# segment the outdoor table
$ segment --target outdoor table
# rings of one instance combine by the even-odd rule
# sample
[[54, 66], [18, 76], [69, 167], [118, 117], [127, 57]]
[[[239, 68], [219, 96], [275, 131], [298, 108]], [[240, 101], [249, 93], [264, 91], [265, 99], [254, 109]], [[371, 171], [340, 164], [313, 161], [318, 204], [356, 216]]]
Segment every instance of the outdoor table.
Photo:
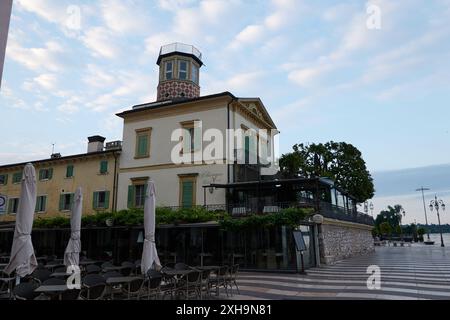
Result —
[[[127, 284], [128, 286], [128, 300], [130, 297], [130, 288], [131, 282], [135, 280], [141, 279], [143, 278], [139, 277], [133, 276], [135, 277], [111, 277], [107, 279], [106, 280], [106, 284], [112, 286], [120, 284]], [[113, 296], [113, 292], [111, 292], [111, 297]]]
[[102, 270], [107, 272], [112, 271], [119, 271], [128, 267], [123, 266], [112, 266], [110, 267], [106, 267], [102, 268]]
[[101, 262], [103, 261], [97, 260], [83, 260], [79, 262], [80, 267], [81, 266], [84, 266], [96, 264]]
[[67, 286], [68, 285], [43, 285], [34, 290], [38, 293], [49, 294], [54, 294], [54, 293], [58, 294], [59, 300], [62, 300], [62, 293], [63, 293], [69, 290]]
[[8, 284], [9, 298], [12, 299], [12, 287], [13, 283], [16, 278], [14, 277], [10, 277], [8, 278], [0, 278], [0, 282], [5, 282], [3, 283], [7, 282]]
[[199, 266], [194, 268], [197, 269], [201, 271], [212, 271], [217, 270], [221, 267], [217, 266]]
[[71, 273], [61, 272], [55, 272], [50, 275], [50, 277], [57, 278], [63, 278], [68, 277], [72, 274]]

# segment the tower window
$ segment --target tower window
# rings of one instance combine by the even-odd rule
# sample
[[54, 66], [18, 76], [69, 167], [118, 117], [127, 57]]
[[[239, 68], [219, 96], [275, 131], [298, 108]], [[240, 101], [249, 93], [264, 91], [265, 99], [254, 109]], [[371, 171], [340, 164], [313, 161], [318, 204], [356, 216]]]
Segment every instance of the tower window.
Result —
[[179, 62], [179, 66], [178, 70], [179, 76], [178, 78], [181, 80], [187, 80], [187, 76], [188, 62], [184, 60], [180, 60]]
[[192, 64], [191, 71], [191, 79], [194, 83], [198, 84], [198, 67], [196, 65]]
[[165, 79], [167, 80], [171, 80], [173, 77], [173, 62], [171, 61], [167, 61], [165, 64]]

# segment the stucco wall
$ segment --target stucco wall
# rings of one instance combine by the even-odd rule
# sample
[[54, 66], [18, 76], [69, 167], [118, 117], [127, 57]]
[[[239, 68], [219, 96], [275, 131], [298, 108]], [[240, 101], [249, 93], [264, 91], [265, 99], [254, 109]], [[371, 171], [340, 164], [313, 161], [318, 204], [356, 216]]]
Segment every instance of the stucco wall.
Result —
[[329, 219], [324, 219], [324, 220], [320, 227], [319, 241], [320, 245], [320, 258], [322, 264], [332, 264], [338, 261], [352, 257], [364, 255], [374, 251], [374, 245], [373, 238], [371, 233], [372, 227], [365, 225]]
[[[110, 153], [92, 156], [84, 156], [76, 159], [64, 160], [55, 160], [47, 163], [35, 164], [36, 173], [38, 178], [40, 169], [53, 168], [53, 174], [52, 179], [41, 181], [37, 178], [37, 196], [47, 196], [46, 211], [42, 213], [37, 213], [34, 217], [45, 217], [61, 215], [70, 215], [70, 211], [59, 212], [59, 202], [60, 194], [65, 193], [74, 193], [77, 187], [82, 187], [83, 191], [83, 214], [90, 214], [95, 213], [93, 206], [93, 193], [97, 191], [110, 191], [108, 210], [112, 210], [113, 200], [114, 168], [114, 156]], [[0, 185], [0, 194], [6, 195], [10, 198], [18, 198], [20, 195], [21, 187], [21, 183], [13, 184], [13, 173], [22, 171], [23, 165], [6, 169], [0, 169], [0, 174], [8, 174], [8, 183], [5, 185]], [[100, 174], [100, 162], [104, 160], [108, 160], [108, 172], [105, 174]], [[7, 221], [15, 221], [15, 215], [9, 214], [2, 214], [0, 217], [0, 222]], [[73, 177], [66, 178], [66, 169], [69, 164], [74, 166]]]

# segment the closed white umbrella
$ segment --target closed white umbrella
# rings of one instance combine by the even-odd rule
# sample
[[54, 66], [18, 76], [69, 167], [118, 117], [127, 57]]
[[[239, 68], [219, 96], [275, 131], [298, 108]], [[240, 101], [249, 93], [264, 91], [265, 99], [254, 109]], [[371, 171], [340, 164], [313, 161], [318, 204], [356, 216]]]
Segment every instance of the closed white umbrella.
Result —
[[36, 174], [35, 169], [32, 164], [28, 163], [25, 167], [23, 171], [21, 186], [21, 191], [16, 218], [14, 237], [11, 252], [10, 262], [4, 270], [7, 274], [11, 274], [15, 269], [17, 277], [23, 277], [32, 273], [38, 265], [35, 255], [33, 245], [32, 246], [31, 234], [33, 222], [36, 203]]
[[81, 249], [81, 240], [80, 242], [81, 228], [82, 205], [83, 201], [82, 190], [79, 186], [75, 192], [74, 203], [72, 208], [71, 219], [71, 236], [65, 251], [64, 258], [64, 263], [67, 267], [72, 266], [79, 266], [79, 256]]
[[160, 268], [161, 266], [159, 258], [157, 252], [155, 242], [155, 202], [156, 198], [155, 193], [155, 187], [154, 183], [151, 179], [148, 184], [145, 201], [144, 208], [144, 221], [145, 237], [144, 241], [142, 257], [141, 262], [141, 272], [145, 275], [148, 270], [152, 268]]

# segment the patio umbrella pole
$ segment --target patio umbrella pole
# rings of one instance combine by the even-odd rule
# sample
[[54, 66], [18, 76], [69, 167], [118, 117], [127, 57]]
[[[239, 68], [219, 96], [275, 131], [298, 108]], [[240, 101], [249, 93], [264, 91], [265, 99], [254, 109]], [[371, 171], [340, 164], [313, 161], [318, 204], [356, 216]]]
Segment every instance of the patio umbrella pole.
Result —
[[32, 273], [38, 266], [32, 243], [31, 234], [33, 222], [36, 203], [36, 174], [35, 169], [31, 163], [28, 163], [24, 168], [22, 178], [21, 187], [21, 191], [18, 208], [16, 216], [15, 229], [10, 259], [9, 263], [4, 270], [5, 273], [12, 274], [15, 270], [16, 274], [16, 284], [19, 284], [21, 278]]

